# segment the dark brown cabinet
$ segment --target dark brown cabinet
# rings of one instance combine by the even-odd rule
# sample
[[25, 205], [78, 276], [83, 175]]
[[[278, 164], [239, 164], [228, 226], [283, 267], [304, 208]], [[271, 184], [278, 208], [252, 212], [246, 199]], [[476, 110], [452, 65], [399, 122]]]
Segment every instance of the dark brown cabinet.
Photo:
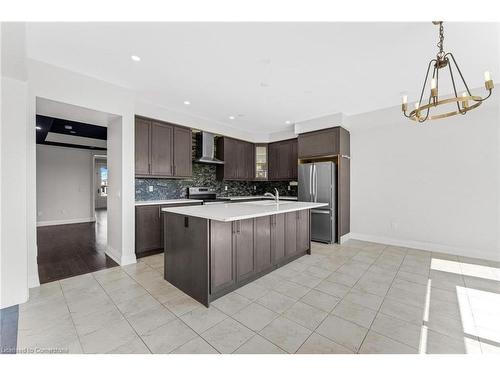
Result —
[[220, 137], [217, 141], [217, 158], [218, 158], [226, 163], [217, 166], [217, 178], [220, 180], [254, 180], [254, 145], [251, 143], [227, 137]]
[[173, 144], [174, 140], [173, 133], [174, 126], [153, 122], [151, 123], [150, 158], [150, 172], [151, 176], [155, 176], [168, 177], [173, 176]]
[[150, 148], [149, 144], [150, 140], [150, 132], [151, 122], [147, 120], [136, 118], [135, 125], [135, 175], [148, 175], [150, 172]]
[[269, 180], [292, 180], [297, 178], [297, 140], [295, 139], [271, 143], [268, 145], [269, 161]]
[[210, 294], [215, 294], [230, 287], [236, 283], [235, 258], [232, 239], [234, 234], [234, 223], [228, 222], [212, 221], [210, 227]]
[[284, 224], [285, 232], [285, 257], [289, 257], [294, 255], [297, 251], [297, 212], [291, 212], [285, 214], [285, 226]]
[[161, 209], [160, 205], [145, 205], [143, 206], [136, 206], [135, 213], [136, 229], [135, 233], [136, 251], [136, 255], [140, 256], [142, 254], [152, 250], [157, 250], [163, 248], [161, 229]]
[[173, 168], [173, 175], [177, 177], [188, 177], [192, 176], [192, 133], [191, 129], [187, 128], [177, 127], [177, 125], [174, 129], [173, 158], [174, 159]]
[[307, 251], [310, 247], [310, 211], [306, 210], [301, 211], [297, 211], [297, 217], [296, 215], [297, 223], [296, 252], [302, 252]]
[[273, 256], [273, 263], [278, 264], [285, 259], [285, 214], [279, 214], [271, 216], [271, 249]]
[[191, 129], [167, 123], [144, 118], [136, 117], [135, 128], [135, 173], [136, 177], [149, 177], [158, 178], [181, 177], [188, 177], [192, 175], [192, 144]]
[[135, 252], [138, 257], [151, 254], [153, 252], [158, 252], [163, 250], [164, 240], [164, 229], [162, 223], [162, 216], [161, 209], [165, 207], [171, 207], [191, 205], [198, 205], [201, 203], [190, 203], [186, 204], [179, 204], [161, 205], [157, 204], [139, 205], [135, 206]]
[[298, 158], [302, 159], [307, 158], [322, 157], [340, 155], [345, 155], [350, 156], [350, 151], [349, 132], [345, 129], [341, 127], [335, 127], [326, 129], [300, 134], [298, 137]]
[[264, 217], [256, 218], [254, 222], [254, 232], [255, 254], [255, 264], [256, 272], [260, 272], [269, 268], [272, 267], [274, 259], [273, 258], [271, 242], [271, 233], [273, 225], [274, 216], [266, 216]]
[[254, 219], [248, 219], [246, 220], [240, 220], [233, 222], [233, 244], [236, 255], [236, 281], [239, 282], [251, 277], [255, 272], [254, 234]]

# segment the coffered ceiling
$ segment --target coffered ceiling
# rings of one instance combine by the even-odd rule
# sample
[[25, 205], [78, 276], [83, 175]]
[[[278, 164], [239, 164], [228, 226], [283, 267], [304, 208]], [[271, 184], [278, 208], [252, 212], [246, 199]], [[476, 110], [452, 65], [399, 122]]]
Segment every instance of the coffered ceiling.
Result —
[[[429, 22], [419, 23], [28, 23], [27, 28], [27, 51], [28, 57], [72, 70], [132, 89], [142, 98], [174, 110], [192, 114], [256, 132], [269, 133], [289, 129], [293, 123], [337, 112], [355, 114], [400, 104], [401, 93], [407, 93], [412, 101], [419, 93], [428, 61], [436, 54], [437, 28]], [[453, 51], [470, 87], [482, 87], [484, 70], [490, 70], [495, 80], [499, 78], [499, 25], [491, 23], [445, 23], [445, 49]], [[140, 57], [140, 62], [131, 60], [132, 54]], [[441, 90], [451, 90], [444, 82]]]

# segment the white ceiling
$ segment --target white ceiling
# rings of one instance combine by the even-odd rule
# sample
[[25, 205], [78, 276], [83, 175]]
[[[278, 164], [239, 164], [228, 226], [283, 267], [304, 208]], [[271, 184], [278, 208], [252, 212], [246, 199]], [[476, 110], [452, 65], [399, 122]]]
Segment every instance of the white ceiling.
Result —
[[[413, 101], [419, 93], [428, 62], [436, 53], [437, 27], [426, 23], [27, 23], [27, 51], [28, 57], [79, 72], [135, 90], [142, 98], [169, 108], [262, 133], [276, 132], [291, 128], [285, 121], [297, 122], [333, 113], [356, 114], [399, 104], [402, 92], [407, 92]], [[483, 86], [483, 71], [490, 70], [494, 78], [499, 78], [499, 25], [491, 23], [445, 23], [445, 50], [453, 52], [470, 87]], [[131, 61], [130, 55], [139, 55], [142, 60], [138, 63]], [[189, 100], [192, 104], [185, 107], [184, 100]], [[441, 91], [450, 90], [443, 83]], [[229, 120], [228, 116], [236, 116], [236, 120]]]

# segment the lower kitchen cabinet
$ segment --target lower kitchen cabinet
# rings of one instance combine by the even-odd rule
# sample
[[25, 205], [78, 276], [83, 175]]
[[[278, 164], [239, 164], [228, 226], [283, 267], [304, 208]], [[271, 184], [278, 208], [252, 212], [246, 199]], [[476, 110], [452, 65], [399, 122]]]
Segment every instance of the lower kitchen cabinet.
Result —
[[210, 221], [210, 295], [216, 298], [252, 280], [256, 277], [288, 262], [310, 250], [310, 228], [309, 224], [310, 210], [299, 211], [231, 222]]
[[135, 252], [137, 257], [145, 256], [163, 251], [164, 239], [164, 232], [162, 222], [162, 218], [161, 209], [165, 207], [170, 207], [192, 205], [198, 205], [201, 203], [190, 203], [188, 204], [178, 204], [162, 205], [158, 204], [148, 205], [137, 205], [135, 208]]
[[215, 294], [232, 286], [236, 283], [235, 266], [235, 258], [233, 248], [233, 243], [232, 239], [234, 234], [234, 223], [230, 222], [211, 221], [210, 228], [210, 294]]
[[272, 238], [271, 234], [273, 226], [273, 222], [274, 216], [266, 216], [264, 217], [260, 217], [255, 219], [254, 224], [254, 232], [255, 254], [255, 264], [256, 272], [260, 272], [269, 268], [273, 266], [273, 258], [271, 242], [272, 242]]
[[236, 281], [238, 282], [243, 281], [252, 276], [256, 272], [255, 263], [254, 230], [254, 219], [248, 219], [246, 220], [240, 220], [233, 222], [233, 244], [236, 255]]

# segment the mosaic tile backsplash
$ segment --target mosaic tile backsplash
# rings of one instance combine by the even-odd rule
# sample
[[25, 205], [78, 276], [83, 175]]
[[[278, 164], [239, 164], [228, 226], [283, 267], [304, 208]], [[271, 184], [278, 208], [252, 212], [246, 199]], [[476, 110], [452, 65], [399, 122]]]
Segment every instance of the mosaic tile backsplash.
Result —
[[[218, 195], [222, 197], [227, 196], [237, 196], [262, 195], [266, 192], [273, 192], [276, 187], [282, 196], [297, 196], [297, 186], [289, 186], [289, 182], [252, 181], [248, 182], [244, 181], [219, 181], [216, 177], [216, 165], [193, 163], [193, 176], [189, 179], [153, 179], [135, 178], [135, 193], [136, 201], [159, 200], [185, 198], [187, 187], [207, 187], [215, 189]], [[149, 192], [148, 186], [153, 186], [153, 192]], [[224, 189], [227, 185], [227, 191]]]

